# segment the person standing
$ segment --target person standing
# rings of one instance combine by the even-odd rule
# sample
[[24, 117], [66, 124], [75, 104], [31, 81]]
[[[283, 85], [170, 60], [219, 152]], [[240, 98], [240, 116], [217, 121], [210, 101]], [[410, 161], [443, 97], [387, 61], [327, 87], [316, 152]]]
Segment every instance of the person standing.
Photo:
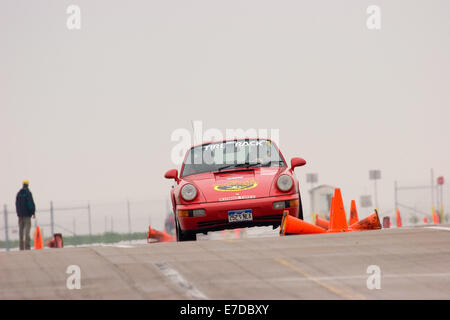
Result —
[[22, 189], [18, 193], [16, 197], [16, 210], [18, 218], [20, 243], [20, 250], [30, 250], [30, 236], [31, 222], [31, 218], [35, 218], [35, 204], [33, 199], [32, 194], [29, 189], [29, 182], [26, 180], [24, 180]]

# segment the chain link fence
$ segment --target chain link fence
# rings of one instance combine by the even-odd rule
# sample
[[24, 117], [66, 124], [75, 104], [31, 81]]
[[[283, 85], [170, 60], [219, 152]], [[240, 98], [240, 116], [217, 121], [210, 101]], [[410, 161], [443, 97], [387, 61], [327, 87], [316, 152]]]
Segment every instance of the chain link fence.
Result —
[[[167, 199], [160, 198], [149, 200], [128, 200], [113, 202], [87, 202], [76, 203], [50, 202], [47, 207], [37, 207], [35, 217], [32, 221], [32, 238], [36, 226], [39, 226], [44, 239], [51, 238], [54, 233], [60, 233], [65, 237], [84, 238], [83, 243], [95, 243], [99, 238], [95, 236], [110, 233], [128, 235], [122, 238], [129, 239], [136, 238], [136, 234], [142, 237], [148, 230], [149, 225], [157, 229], [164, 230], [164, 221], [170, 209]], [[13, 248], [19, 237], [18, 219], [14, 205], [3, 204], [1, 213], [3, 217], [0, 227], [0, 241], [5, 249]]]

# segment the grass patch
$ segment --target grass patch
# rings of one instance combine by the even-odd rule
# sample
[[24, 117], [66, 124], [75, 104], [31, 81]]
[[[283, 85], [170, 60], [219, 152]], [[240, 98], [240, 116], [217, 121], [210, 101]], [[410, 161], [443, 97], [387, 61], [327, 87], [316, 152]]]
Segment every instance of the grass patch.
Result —
[[[145, 240], [147, 236], [147, 232], [137, 232], [130, 234], [126, 233], [106, 232], [107, 233], [93, 235], [91, 236], [87, 235], [65, 236], [63, 235], [64, 246], [72, 245], [74, 246], [79, 245], [83, 245], [95, 243], [106, 243], [108, 244], [131, 240]], [[9, 240], [9, 248], [19, 248], [19, 240]], [[0, 248], [6, 248], [6, 243], [3, 239], [0, 243]], [[44, 246], [46, 246], [47, 240], [51, 240], [51, 238], [44, 238]], [[31, 247], [34, 247], [34, 242], [32, 238], [31, 243]]]

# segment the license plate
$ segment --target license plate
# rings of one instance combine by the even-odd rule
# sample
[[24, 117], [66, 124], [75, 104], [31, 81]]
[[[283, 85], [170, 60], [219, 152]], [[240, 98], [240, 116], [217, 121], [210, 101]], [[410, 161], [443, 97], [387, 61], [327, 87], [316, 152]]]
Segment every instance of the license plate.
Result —
[[228, 213], [228, 220], [231, 224], [231, 222], [252, 221], [253, 219], [252, 214], [252, 210], [250, 209], [246, 209], [242, 210], [238, 210], [230, 211]]

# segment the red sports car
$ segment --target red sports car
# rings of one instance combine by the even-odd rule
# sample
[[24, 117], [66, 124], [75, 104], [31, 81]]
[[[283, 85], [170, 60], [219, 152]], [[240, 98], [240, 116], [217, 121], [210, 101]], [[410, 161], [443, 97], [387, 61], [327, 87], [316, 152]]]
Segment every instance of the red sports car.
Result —
[[284, 158], [275, 144], [269, 139], [251, 139], [247, 138], [206, 143], [190, 148], [187, 153], [181, 168], [180, 177], [177, 170], [173, 169], [166, 172], [165, 178], [174, 179], [175, 183], [171, 191], [171, 197], [175, 219], [176, 235], [178, 241], [196, 240], [196, 234], [227, 229], [272, 225], [274, 229], [280, 225], [283, 211], [288, 210], [290, 215], [303, 219], [302, 206], [298, 182], [293, 168], [305, 165], [306, 161], [301, 158], [291, 158], [291, 167], [288, 167]]

